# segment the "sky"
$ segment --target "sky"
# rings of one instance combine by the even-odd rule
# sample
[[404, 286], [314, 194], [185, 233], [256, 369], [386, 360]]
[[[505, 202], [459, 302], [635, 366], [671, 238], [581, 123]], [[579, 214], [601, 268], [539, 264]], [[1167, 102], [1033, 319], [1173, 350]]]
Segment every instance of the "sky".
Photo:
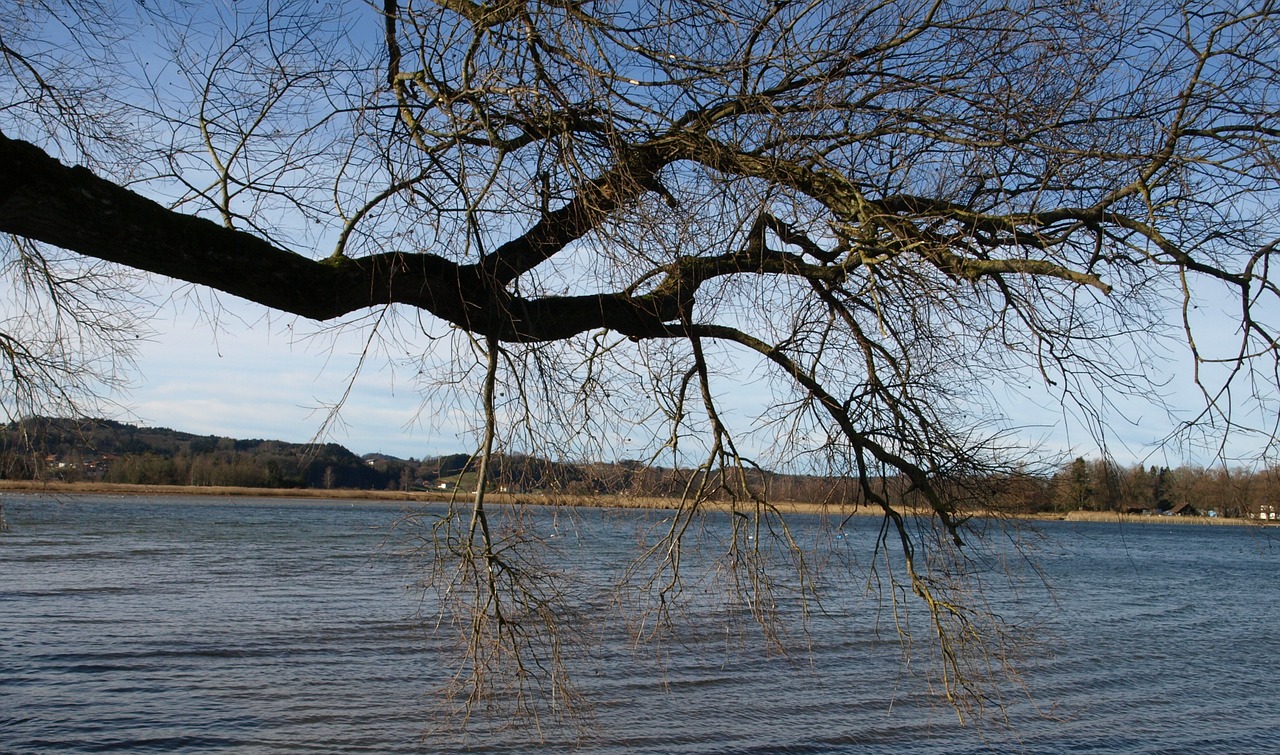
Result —
[[[302, 338], [299, 333], [316, 333], [321, 327], [292, 317], [270, 314], [265, 308], [225, 296], [217, 299], [222, 312], [214, 329], [205, 313], [211, 310], [188, 295], [170, 299], [161, 282], [160, 306], [149, 322], [154, 335], [140, 344], [131, 392], [115, 397], [120, 407], [112, 419], [202, 434], [306, 442], [316, 439], [339, 443], [360, 454], [380, 452], [404, 458], [474, 450], [474, 414], [469, 406], [457, 405], [444, 416], [420, 412], [421, 401], [410, 379], [377, 358], [366, 364], [347, 399], [340, 423], [326, 427], [324, 407], [342, 399], [349, 378], [359, 362], [364, 343], [358, 328], [327, 338]], [[1032, 384], [1020, 393], [1001, 393], [995, 397], [1012, 420], [1017, 438], [1059, 453], [1097, 457], [1099, 441], [1049, 388]], [[1143, 462], [1175, 465], [1184, 459], [1153, 448], [1174, 426], [1157, 408], [1126, 400], [1107, 421], [1108, 451], [1121, 463]], [[724, 382], [722, 397], [731, 412], [743, 417], [768, 400], [767, 388], [744, 372], [740, 380]], [[1174, 404], [1191, 407], [1197, 400], [1186, 359], [1168, 363], [1169, 389]], [[227, 12], [240, 6], [212, 4], [202, 12]], [[138, 60], [147, 58], [144, 44]]]
[[[357, 367], [363, 340], [357, 332], [344, 333], [330, 341], [296, 337], [295, 331], [313, 333], [318, 327], [290, 316], [273, 315], [266, 308], [223, 295], [218, 300], [222, 308], [216, 329], [194, 303], [163, 306], [148, 322], [153, 334], [140, 345], [130, 390], [118, 396], [118, 420], [200, 434], [309, 443], [326, 426], [327, 408], [342, 399], [349, 377]], [[337, 424], [318, 439], [339, 443], [360, 454], [380, 452], [406, 459], [469, 450], [472, 441], [461, 428], [428, 429], [413, 421], [420, 401], [412, 387], [401, 382], [383, 365], [372, 365], [359, 376]]]
[[[149, 322], [153, 335], [140, 344], [131, 391], [116, 397], [120, 405], [113, 418], [141, 425], [229, 437], [274, 439], [302, 443], [313, 441], [326, 425], [326, 407], [341, 399], [365, 345], [364, 335], [355, 327], [330, 336], [313, 337], [322, 327], [306, 320], [270, 313], [266, 308], [225, 295], [218, 296], [217, 328], [203, 312], [210, 311], [208, 293], [188, 293], [160, 306]], [[403, 372], [376, 358], [366, 362], [341, 413], [342, 421], [328, 428], [320, 440], [339, 443], [358, 454], [383, 453], [403, 459], [473, 451], [476, 440], [469, 421], [476, 419], [469, 406], [456, 406], [453, 416], [421, 415], [421, 397]], [[1097, 458], [1100, 445], [1087, 428], [1050, 392], [1033, 386], [1019, 394], [1004, 391], [996, 397], [1016, 426], [1015, 433], [1025, 444], [1040, 444], [1052, 452]], [[1111, 414], [1107, 429], [1107, 450], [1120, 462], [1176, 466], [1188, 459], [1154, 447], [1173, 427], [1161, 410], [1130, 401]], [[767, 387], [745, 374], [721, 384], [727, 411], [742, 417], [767, 400]], [[1194, 406], [1195, 397], [1185, 370], [1170, 362], [1171, 390], [1186, 407]], [[1190, 462], [1205, 463], [1192, 454]]]

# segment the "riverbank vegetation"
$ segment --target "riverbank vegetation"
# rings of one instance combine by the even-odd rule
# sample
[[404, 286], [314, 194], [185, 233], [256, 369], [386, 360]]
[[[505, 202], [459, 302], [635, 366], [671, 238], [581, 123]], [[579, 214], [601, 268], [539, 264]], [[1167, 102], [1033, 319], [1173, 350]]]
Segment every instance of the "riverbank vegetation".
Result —
[[[327, 491], [336, 490], [430, 493], [443, 498], [474, 494], [479, 479], [474, 458], [464, 453], [405, 460], [381, 454], [359, 456], [337, 444], [317, 445], [196, 435], [163, 428], [144, 428], [114, 421], [38, 418], [0, 428], [0, 479], [177, 487]], [[1280, 469], [1248, 470], [1186, 466], [1171, 468], [1077, 458], [1053, 470], [1005, 474], [968, 482], [962, 510], [1012, 514], [1064, 514], [1078, 511], [1268, 519], [1280, 508]], [[551, 500], [602, 498], [665, 501], [676, 500], [703, 470], [648, 466], [638, 461], [572, 463], [516, 454], [495, 454], [488, 471], [486, 489], [494, 493], [543, 496]], [[750, 482], [774, 502], [852, 508], [873, 507], [855, 480], [834, 476], [790, 474], [757, 469], [750, 472]], [[885, 496], [897, 506], [912, 508], [924, 505], [904, 477], [885, 477], [878, 482]]]

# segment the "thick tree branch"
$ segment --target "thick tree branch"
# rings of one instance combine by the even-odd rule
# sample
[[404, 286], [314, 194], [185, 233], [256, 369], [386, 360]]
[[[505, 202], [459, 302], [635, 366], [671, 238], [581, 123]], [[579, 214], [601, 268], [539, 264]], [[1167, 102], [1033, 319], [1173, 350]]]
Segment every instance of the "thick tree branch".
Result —
[[318, 261], [274, 246], [250, 234], [171, 210], [79, 167], [67, 167], [32, 144], [0, 136], [0, 230], [89, 256], [220, 290], [272, 308], [322, 321], [367, 308], [398, 302], [418, 307], [470, 331], [495, 335], [505, 341], [554, 341], [603, 326], [637, 338], [665, 333], [677, 313], [671, 297], [607, 294], [526, 299], [509, 294], [490, 272], [492, 258], [477, 265], [460, 265], [433, 254], [385, 253], [359, 258], [334, 258]]

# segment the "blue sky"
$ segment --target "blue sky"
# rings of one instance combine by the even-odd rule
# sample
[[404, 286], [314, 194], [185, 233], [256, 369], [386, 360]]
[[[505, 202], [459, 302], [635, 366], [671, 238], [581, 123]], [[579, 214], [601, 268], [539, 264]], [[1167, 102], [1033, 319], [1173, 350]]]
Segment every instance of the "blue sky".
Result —
[[[320, 324], [268, 312], [265, 308], [224, 295], [217, 298], [217, 328], [204, 312], [212, 309], [207, 292], [189, 293], [161, 306], [149, 323], [155, 334], [140, 346], [132, 391], [118, 398], [122, 406], [116, 419], [202, 434], [308, 442], [325, 426], [326, 407], [341, 399], [366, 341], [359, 324], [331, 333]], [[440, 412], [419, 412], [422, 400], [405, 370], [392, 368], [385, 358], [367, 360], [341, 413], [342, 421], [330, 427], [322, 440], [340, 443], [358, 454], [380, 452], [404, 458], [470, 451], [474, 446], [472, 407], [457, 405], [443, 417]], [[1019, 392], [994, 387], [995, 399], [1010, 416], [1016, 437], [1056, 452], [1098, 456], [1098, 443], [1084, 423], [1049, 390], [1028, 382]], [[1178, 464], [1184, 460], [1178, 451], [1154, 451], [1154, 446], [1173, 426], [1162, 410], [1129, 399], [1108, 415], [1107, 448], [1121, 463]], [[743, 419], [768, 399], [768, 388], [745, 369], [742, 375], [722, 380], [720, 387], [728, 412]], [[1168, 365], [1173, 403], [1194, 408], [1195, 394], [1186, 371], [1173, 359]]]
[[[223, 296], [218, 299], [224, 308], [217, 330], [193, 305], [164, 307], [149, 324], [156, 333], [140, 346], [132, 390], [118, 399], [128, 411], [119, 415], [122, 420], [202, 434], [308, 442], [325, 426], [326, 407], [342, 399], [348, 377], [356, 367], [363, 342], [356, 332], [342, 334], [329, 345], [296, 337], [294, 331], [314, 332], [317, 326], [290, 316], [273, 315], [262, 307]], [[472, 444], [459, 430], [430, 432], [412, 421], [420, 399], [408, 384], [398, 386], [391, 371], [373, 366], [359, 377], [342, 414], [343, 421], [329, 431], [324, 440], [340, 443], [359, 453], [383, 452], [404, 458], [459, 451]]]
[[[324, 407], [341, 399], [365, 344], [359, 327], [330, 334], [323, 326], [280, 315], [227, 296], [217, 299], [221, 310], [216, 329], [209, 321], [208, 294], [179, 297], [163, 305], [150, 322], [155, 336], [140, 345], [133, 391], [117, 398], [122, 406], [115, 419], [205, 434], [306, 442], [326, 427]], [[367, 362], [345, 405], [341, 422], [329, 427], [320, 439], [340, 443], [358, 453], [382, 452], [406, 458], [474, 449], [474, 412], [464, 399], [439, 411], [420, 412], [421, 402], [410, 373], [393, 370], [384, 357]], [[1041, 443], [1050, 451], [1095, 456], [1100, 452], [1097, 438], [1053, 390], [1030, 378], [1016, 391], [1000, 385], [989, 388], [997, 404], [1011, 419], [1010, 432], [1028, 444]], [[1181, 451], [1153, 451], [1153, 445], [1170, 433], [1174, 423], [1158, 408], [1128, 398], [1105, 417], [1108, 450], [1121, 462], [1176, 464], [1184, 460]], [[769, 400], [767, 385], [752, 378], [754, 361], [744, 356], [741, 376], [726, 378], [719, 387], [730, 412], [741, 419]], [[143, 29], [130, 46], [142, 66], [176, 98], [189, 86], [149, 48], [156, 41]], [[1168, 376], [1170, 401], [1189, 410], [1200, 400], [1190, 382], [1189, 360], [1179, 353], [1153, 371]], [[219, 3], [193, 7], [193, 13], [219, 16], [218, 24], [193, 23], [188, 32], [216, 30], [236, 18], [246, 22], [261, 5]], [[310, 226], [298, 237], [319, 255], [332, 249], [332, 229], [317, 231]], [[406, 351], [426, 348], [425, 337], [406, 340]], [[375, 41], [381, 27], [377, 24], [357, 25]], [[158, 302], [169, 296], [161, 283]], [[165, 186], [148, 185], [146, 191], [159, 191]], [[437, 336], [448, 329], [436, 322]], [[1275, 312], [1263, 319], [1276, 321]]]

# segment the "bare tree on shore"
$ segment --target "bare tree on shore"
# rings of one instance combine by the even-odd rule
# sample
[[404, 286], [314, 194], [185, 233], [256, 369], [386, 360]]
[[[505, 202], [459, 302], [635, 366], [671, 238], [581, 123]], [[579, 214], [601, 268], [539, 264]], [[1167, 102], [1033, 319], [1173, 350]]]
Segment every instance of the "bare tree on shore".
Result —
[[[856, 481], [858, 499], [879, 508], [900, 559], [886, 595], [924, 605], [946, 693], [964, 712], [978, 702], [1000, 629], [966, 591], [967, 550], [982, 546], [969, 515], [985, 506], [981, 481], [1037, 463], [1003, 411], [1010, 394], [1038, 383], [1104, 433], [1113, 399], [1159, 393], [1166, 350], [1183, 349], [1205, 401], [1182, 428], [1189, 441], [1212, 444], [1252, 431], [1266, 453], [1275, 441], [1277, 165], [1280, 68], [1276, 4], [1077, 2], [602, 2], [501, 0], [167, 7], [103, 1], [17, 3], [0, 12], [0, 147], [0, 224], [12, 305], [1, 331], [5, 410], [21, 417], [52, 387], [67, 391], [66, 406], [119, 378], [141, 274], [167, 276], [310, 320], [366, 326], [370, 349], [420, 372], [429, 400], [476, 397], [479, 480], [496, 448], [590, 460], [631, 444], [651, 462], [670, 458], [694, 470], [665, 529], [642, 548], [633, 584], [665, 621], [682, 592], [681, 556], [707, 499], [728, 497], [736, 514], [719, 537], [726, 584], [769, 635], [778, 569], [800, 576], [796, 601], [810, 600], [811, 562], [751, 470], [767, 465], [809, 468]], [[461, 688], [472, 703], [498, 691], [488, 670], [514, 658], [516, 680], [549, 679], [561, 690], [557, 601], [565, 594], [518, 558], [525, 530], [490, 527], [482, 482], [469, 505], [436, 524], [442, 593], [470, 584]], [[736, 381], [749, 374], [770, 396], [751, 418], [727, 411]], [[891, 502], [883, 484], [905, 480], [918, 517]]]

